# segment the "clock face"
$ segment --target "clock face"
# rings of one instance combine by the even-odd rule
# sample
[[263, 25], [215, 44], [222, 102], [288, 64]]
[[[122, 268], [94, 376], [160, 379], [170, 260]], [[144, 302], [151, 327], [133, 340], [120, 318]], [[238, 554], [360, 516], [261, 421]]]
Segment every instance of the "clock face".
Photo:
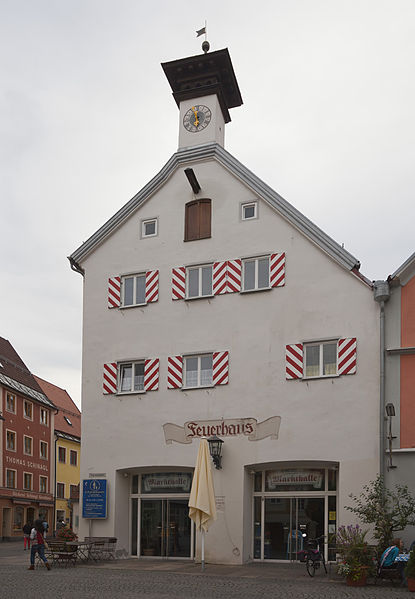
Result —
[[194, 105], [186, 112], [183, 118], [183, 124], [187, 131], [194, 133], [196, 133], [206, 128], [209, 124], [212, 116], [211, 111], [207, 106], [203, 105]]

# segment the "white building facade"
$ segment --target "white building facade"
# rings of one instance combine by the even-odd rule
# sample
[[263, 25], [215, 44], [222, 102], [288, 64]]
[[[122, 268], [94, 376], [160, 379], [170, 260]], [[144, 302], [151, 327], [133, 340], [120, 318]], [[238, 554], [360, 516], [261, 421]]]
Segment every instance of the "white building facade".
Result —
[[118, 546], [132, 556], [193, 559], [198, 557], [199, 543], [188, 516], [187, 502], [200, 436], [216, 435], [224, 440], [222, 468], [213, 470], [218, 517], [206, 536], [206, 561], [239, 564], [252, 560], [294, 560], [305, 532], [312, 537], [326, 534], [326, 553], [332, 558], [329, 539], [339, 525], [351, 522], [348, 496], [377, 475], [379, 467], [379, 413], [378, 306], [373, 300], [371, 286], [358, 272], [359, 262], [223, 149], [225, 123], [230, 120], [228, 109], [242, 103], [228, 51], [223, 50], [163, 64], [179, 109], [179, 149], [153, 180], [70, 257], [72, 267], [84, 275], [82, 430], [81, 479], [106, 478], [109, 492], [108, 516], [106, 520], [81, 521], [80, 535], [117, 536]]

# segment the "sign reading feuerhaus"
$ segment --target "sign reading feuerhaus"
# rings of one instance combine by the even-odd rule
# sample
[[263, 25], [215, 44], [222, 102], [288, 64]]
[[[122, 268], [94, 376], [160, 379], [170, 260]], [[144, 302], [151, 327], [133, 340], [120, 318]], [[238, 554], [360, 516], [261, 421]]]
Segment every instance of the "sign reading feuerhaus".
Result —
[[183, 427], [172, 423], [167, 423], [163, 425], [166, 444], [170, 444], [174, 441], [178, 443], [188, 444], [192, 442], [193, 438], [209, 437], [213, 435], [224, 437], [246, 436], [251, 441], [255, 441], [270, 437], [277, 440], [281, 419], [279, 416], [275, 416], [261, 422], [259, 422], [254, 418], [227, 419], [203, 421], [194, 420], [185, 422]]

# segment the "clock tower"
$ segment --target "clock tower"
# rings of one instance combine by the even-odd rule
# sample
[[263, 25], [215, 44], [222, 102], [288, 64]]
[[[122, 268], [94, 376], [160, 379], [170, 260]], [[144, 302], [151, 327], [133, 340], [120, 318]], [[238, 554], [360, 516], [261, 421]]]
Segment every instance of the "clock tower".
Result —
[[179, 108], [179, 148], [215, 142], [224, 147], [224, 136], [225, 124], [231, 121], [229, 109], [242, 105], [242, 99], [228, 50], [224, 49], [161, 64], [173, 92], [173, 96]]

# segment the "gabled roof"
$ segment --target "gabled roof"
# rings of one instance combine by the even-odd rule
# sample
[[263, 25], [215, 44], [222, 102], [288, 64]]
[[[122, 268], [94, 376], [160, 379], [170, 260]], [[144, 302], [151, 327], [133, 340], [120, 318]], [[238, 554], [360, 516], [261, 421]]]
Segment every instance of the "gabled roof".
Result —
[[388, 277], [388, 281], [393, 284], [400, 284], [405, 285], [415, 274], [415, 251], [393, 274]]
[[9, 341], [4, 338], [0, 337], [0, 383], [41, 403], [49, 407], [53, 408], [54, 404], [47, 398], [32, 374]]
[[[146, 185], [93, 235], [68, 257], [73, 269], [83, 273], [82, 261], [128, 218], [167, 181], [177, 168], [185, 165], [210, 159], [214, 159], [253, 191], [294, 227], [302, 233], [345, 269], [356, 272], [360, 266], [360, 262], [276, 192], [255, 175], [221, 146], [215, 142], [201, 145], [179, 149], [170, 159], [153, 179]], [[367, 282], [366, 278], [360, 275], [361, 280]]]
[[55, 431], [63, 433], [61, 436], [70, 437], [77, 437], [77, 442], [81, 436], [81, 413], [78, 408], [69, 395], [67, 391], [37, 376], [34, 377], [43, 391], [59, 410], [55, 416], [54, 423]]

